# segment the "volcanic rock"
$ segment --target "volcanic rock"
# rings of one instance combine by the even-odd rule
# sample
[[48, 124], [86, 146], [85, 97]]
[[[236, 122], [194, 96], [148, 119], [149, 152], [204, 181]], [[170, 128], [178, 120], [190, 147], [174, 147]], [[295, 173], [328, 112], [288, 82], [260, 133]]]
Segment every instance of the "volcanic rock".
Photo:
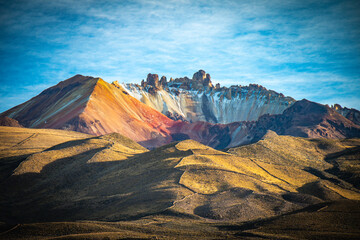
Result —
[[147, 85], [154, 86], [152, 87], [159, 88], [160, 84], [159, 83], [159, 78], [157, 74], [153, 74], [149, 73], [147, 76], [147, 80], [146, 81]]
[[338, 104], [334, 104], [334, 106], [330, 107], [345, 117], [353, 122], [358, 125], [360, 125], [360, 111], [357, 110], [352, 108], [350, 109], [346, 107], [342, 107], [342, 106]]
[[129, 84], [125, 85], [126, 90], [133, 96], [144, 103], [164, 114], [170, 113], [181, 116], [189, 122], [206, 121], [213, 123], [221, 123], [225, 124], [233, 122], [244, 121], [256, 121], [261, 116], [265, 114], [280, 114], [295, 102], [294, 99], [255, 84], [251, 84], [248, 86], [241, 86], [221, 87], [218, 83], [215, 88], [211, 82], [210, 75], [205, 73], [202, 69], [194, 74], [192, 79], [185, 77], [181, 78], [177, 78], [167, 84], [168, 89], [156, 90], [144, 87], [138, 87], [134, 84]]

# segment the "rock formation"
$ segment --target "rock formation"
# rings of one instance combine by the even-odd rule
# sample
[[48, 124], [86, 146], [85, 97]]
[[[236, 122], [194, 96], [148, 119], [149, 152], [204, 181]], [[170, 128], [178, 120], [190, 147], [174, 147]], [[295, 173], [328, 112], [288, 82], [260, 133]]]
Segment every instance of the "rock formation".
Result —
[[[254, 121], [264, 114], [279, 114], [296, 101], [292, 97], [287, 97], [258, 85], [254, 84], [247, 86], [241, 86], [221, 87], [219, 83], [214, 87], [211, 81], [211, 77], [202, 70], [195, 72], [192, 79], [185, 77], [176, 79], [167, 83], [167, 88], [159, 89], [144, 87], [148, 85], [149, 79], [145, 84], [140, 87], [134, 84], [128, 84], [124, 85], [129, 94], [151, 107], [168, 116], [181, 116], [189, 122], [204, 121], [215, 123], [221, 123], [225, 124], [233, 122], [244, 121]], [[173, 120], [181, 119], [177, 117]]]
[[330, 107], [345, 117], [353, 122], [358, 125], [360, 125], [360, 111], [357, 110], [352, 108], [350, 109], [346, 107], [342, 107], [342, 106], [338, 104], [334, 104], [334, 105]]
[[[126, 86], [116, 81], [110, 84], [99, 78], [88, 77], [77, 75], [50, 88], [28, 101], [1, 114], [0, 117], [9, 117], [15, 119], [24, 126], [34, 128], [51, 128], [72, 130], [95, 135], [100, 135], [116, 132], [128, 137], [146, 147], [151, 149], [175, 141], [187, 139], [192, 139], [217, 149], [222, 149], [256, 142], [264, 136], [269, 129], [279, 134], [303, 137], [339, 138], [360, 137], [360, 126], [351, 121], [327, 106], [304, 100], [296, 102], [293, 99], [254, 84], [244, 87], [236, 86], [217, 88], [205, 84], [211, 84], [210, 77], [200, 70], [192, 79], [186, 77], [167, 82], [165, 76], [159, 80], [157, 74], [149, 74], [146, 81], [142, 82], [143, 86], [131, 84]], [[202, 84], [194, 90], [194, 82]]]

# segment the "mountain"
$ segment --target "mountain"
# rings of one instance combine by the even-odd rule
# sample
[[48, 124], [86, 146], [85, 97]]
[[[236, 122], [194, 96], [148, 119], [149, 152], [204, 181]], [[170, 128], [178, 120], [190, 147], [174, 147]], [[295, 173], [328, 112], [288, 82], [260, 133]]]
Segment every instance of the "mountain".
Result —
[[[75, 138], [70, 140], [30, 154], [17, 165], [8, 166], [3, 157], [0, 158], [1, 173], [11, 173], [1, 178], [0, 191], [0, 222], [11, 223], [57, 222], [62, 221], [73, 222], [78, 220], [97, 221], [121, 221], [123, 228], [139, 233], [132, 220], [140, 221], [151, 227], [150, 232], [160, 228], [166, 230], [173, 228], [166, 224], [160, 224], [155, 218], [162, 218], [161, 222], [169, 222], [174, 218], [181, 222], [194, 223], [199, 229], [216, 223], [224, 225], [280, 216], [312, 206], [318, 210], [331, 202], [346, 201], [352, 204], [360, 200], [359, 181], [359, 139], [338, 140], [334, 139], [310, 139], [279, 135], [269, 130], [262, 139], [256, 143], [241, 147], [232, 148], [225, 152], [216, 150], [192, 140], [187, 140], [172, 143], [150, 151], [130, 139], [116, 133], [95, 137], [68, 131], [18, 128], [0, 127], [0, 135], [3, 144], [18, 150], [37, 148], [42, 144], [47, 144], [44, 134], [65, 136]], [[1, 235], [10, 238], [12, 232], [39, 234], [35, 225], [20, 225]], [[15, 140], [6, 136], [13, 133], [13, 128], [19, 137]], [[36, 135], [23, 144], [32, 131]], [[96, 225], [94, 221], [89, 227], [93, 229]], [[83, 226], [79, 223], [78, 230]], [[30, 226], [27, 230], [23, 226]]]
[[[264, 136], [268, 130], [273, 130], [278, 134], [304, 137], [343, 138], [360, 137], [360, 126], [340, 114], [327, 106], [305, 100], [297, 101], [257, 85], [251, 85], [247, 87], [236, 86], [227, 88], [212, 84], [210, 75], [201, 70], [193, 75], [192, 79], [184, 78], [167, 81], [164, 76], [159, 80], [157, 74], [149, 74], [146, 82], [142, 81], [142, 85], [124, 85], [114, 81], [111, 85], [100, 78], [88, 77], [77, 75], [45, 90], [36, 97], [1, 114], [0, 117], [8, 117], [17, 121], [25, 127], [38, 128], [66, 129], [99, 136], [105, 134], [117, 132], [151, 149], [176, 141], [192, 139], [216, 149], [223, 149], [256, 142]], [[356, 121], [356, 111], [352, 114], [346, 115]], [[240, 121], [236, 119], [253, 119], [253, 121]], [[194, 100], [194, 96], [198, 96], [201, 101]], [[162, 114], [166, 108], [168, 117]], [[207, 121], [194, 121], [199, 119], [204, 119]], [[136, 89], [141, 90], [141, 96]], [[217, 123], [225, 121], [230, 123]], [[129, 91], [135, 86], [134, 91]]]
[[350, 109], [346, 107], [342, 107], [342, 106], [338, 104], [334, 104], [334, 105], [330, 107], [345, 117], [353, 122], [358, 125], [360, 125], [360, 111], [357, 110], [352, 108]]
[[294, 98], [284, 96], [284, 95], [255, 84], [251, 84], [248, 86], [242, 86], [220, 87], [220, 84], [212, 85], [210, 74], [206, 74], [204, 70], [200, 70], [193, 75], [192, 79], [186, 78], [188, 77], [172, 79], [168, 82], [165, 76], [161, 77], [160, 82], [157, 74], [148, 74], [146, 81], [142, 81], [141, 85], [135, 84], [123, 84], [124, 89], [131, 95], [139, 100], [171, 118], [175, 120], [185, 120], [189, 122], [205, 121], [212, 123], [220, 123], [224, 124], [242, 121], [256, 121], [261, 116], [265, 114], [280, 114], [295, 102]]
[[256, 121], [249, 121], [237, 122], [226, 124], [213, 124], [206, 122], [197, 122], [193, 123], [181, 122], [177, 122], [169, 129], [172, 133], [172, 139], [176, 140], [193, 139], [211, 147], [218, 149], [223, 149], [247, 144], [257, 142], [266, 134], [268, 130], [272, 130], [278, 134], [311, 138], [325, 138], [336, 139], [360, 137], [360, 126], [351, 121], [327, 106], [303, 99], [294, 103], [281, 114], [273, 115], [266, 114], [262, 116]]
[[50, 128], [72, 130], [95, 135], [100, 135], [108, 133], [117, 132], [137, 141], [143, 141], [156, 139], [155, 146], [162, 145], [170, 140], [165, 139], [169, 136], [168, 126], [174, 122], [170, 119], [132, 97], [119, 85], [107, 83], [100, 78], [87, 77], [79, 75], [75, 76], [47, 89], [37, 96], [24, 103], [9, 110], [1, 114], [0, 116], [7, 116], [17, 120], [26, 127], [39, 128]]
[[295, 103], [281, 114], [277, 115], [265, 115], [259, 118], [251, 135], [254, 136], [253, 141], [257, 141], [259, 139], [265, 134], [267, 130], [272, 130], [281, 135], [287, 135], [312, 138], [347, 138], [360, 137], [360, 126], [354, 123], [326, 105], [324, 105], [309, 101], [305, 99]]

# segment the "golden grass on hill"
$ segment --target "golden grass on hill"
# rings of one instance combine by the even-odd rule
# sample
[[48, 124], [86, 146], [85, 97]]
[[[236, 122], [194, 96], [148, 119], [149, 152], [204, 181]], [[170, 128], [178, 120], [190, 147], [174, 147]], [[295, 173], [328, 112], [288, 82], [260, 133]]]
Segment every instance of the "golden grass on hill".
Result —
[[[59, 143], [54, 146], [50, 144], [46, 149], [36, 148], [37, 138], [47, 138], [41, 130], [15, 129], [27, 140], [29, 134], [39, 134], [27, 142], [29, 148], [34, 147], [32, 154], [9, 165], [5, 154], [0, 160], [3, 174], [0, 187], [0, 221], [8, 222], [71, 221], [81, 220], [102, 221], [113, 221], [137, 219], [162, 213], [169, 213], [203, 221], [247, 221], [279, 215], [317, 203], [345, 199], [360, 200], [360, 193], [356, 185], [358, 178], [358, 167], [353, 172], [351, 165], [357, 166], [359, 140], [337, 140], [305, 139], [286, 136], [278, 136], [270, 131], [263, 140], [251, 145], [230, 149], [226, 152], [216, 150], [192, 140], [177, 142], [149, 151], [133, 141], [118, 134], [113, 134], [97, 137], [91, 137], [60, 131], [50, 132], [46, 130], [49, 135], [57, 133]], [[7, 140], [4, 136], [1, 141], [10, 149], [25, 151], [18, 143], [21, 138]]]
[[24, 128], [10, 127], [0, 126], [0, 158], [17, 156], [25, 154], [29, 154], [41, 151], [58, 144], [73, 140], [79, 139], [83, 139], [88, 138], [93, 136], [71, 131], [58, 130], [52, 129], [36, 129]]

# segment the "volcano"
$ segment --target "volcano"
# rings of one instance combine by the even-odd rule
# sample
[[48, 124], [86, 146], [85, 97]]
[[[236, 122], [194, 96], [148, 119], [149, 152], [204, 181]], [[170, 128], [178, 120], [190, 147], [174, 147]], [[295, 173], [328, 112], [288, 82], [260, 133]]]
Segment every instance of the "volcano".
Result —
[[168, 81], [164, 76], [159, 81], [158, 74], [149, 74], [146, 80], [139, 85], [133, 84], [107, 83], [102, 79], [77, 75], [45, 90], [37, 96], [22, 104], [2, 113], [0, 117], [15, 120], [24, 127], [72, 130], [97, 136], [114, 132], [119, 133], [151, 149], [176, 141], [192, 139], [216, 149], [223, 149], [256, 142], [264, 136], [268, 130], [274, 131], [278, 134], [305, 137], [339, 138], [360, 137], [360, 127], [357, 122], [356, 114], [344, 114], [345, 108], [333, 108], [306, 100], [298, 101], [258, 85], [222, 87], [218, 84], [212, 85], [210, 75], [201, 70], [190, 79], [186, 77]]

